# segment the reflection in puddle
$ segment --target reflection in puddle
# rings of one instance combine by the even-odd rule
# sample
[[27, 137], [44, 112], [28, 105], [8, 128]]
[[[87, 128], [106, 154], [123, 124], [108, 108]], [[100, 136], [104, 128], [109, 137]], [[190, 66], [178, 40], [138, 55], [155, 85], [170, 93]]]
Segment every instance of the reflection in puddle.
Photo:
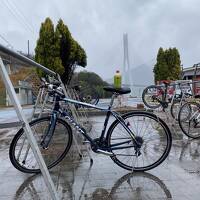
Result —
[[[40, 175], [34, 175], [25, 180], [23, 184], [19, 187], [15, 195], [15, 200], [26, 200], [31, 199], [36, 200], [51, 199], [51, 198], [45, 184], [42, 176]], [[60, 178], [52, 174], [51, 175], [52, 179], [56, 186], [56, 188], [59, 194], [60, 199], [67, 199], [71, 200], [74, 199], [73, 196], [72, 188], [70, 184], [67, 179]]]
[[[55, 184], [60, 197], [60, 199], [68, 199], [72, 200], [76, 199], [95, 200], [108, 199], [112, 200], [123, 199], [138, 199], [136, 200], [143, 199], [172, 199], [171, 193], [163, 182], [157, 177], [149, 173], [129, 173], [125, 175], [120, 178], [112, 184], [111, 188], [107, 189], [100, 187], [91, 187], [88, 192], [87, 189], [88, 176], [90, 172], [90, 168], [85, 177], [85, 181], [83, 182], [80, 194], [74, 189], [77, 187], [73, 187], [74, 182], [70, 180], [69, 176], [62, 176], [58, 177], [53, 174], [52, 177]], [[44, 183], [43, 179], [41, 175], [37, 175], [28, 178], [19, 188], [16, 193], [15, 198], [17, 200], [26, 199], [50, 199]], [[95, 188], [92, 192], [91, 188]]]
[[171, 157], [172, 155], [173, 159], [178, 160], [178, 164], [186, 171], [192, 173], [199, 173], [200, 169], [199, 165], [200, 151], [200, 140], [188, 139], [186, 140], [178, 140], [173, 142], [172, 150], [171, 151]]
[[88, 200], [104, 199], [108, 199], [112, 200], [123, 199], [129, 200], [135, 199], [139, 200], [139, 199], [143, 200], [144, 199], [172, 199], [171, 193], [170, 192], [167, 188], [165, 184], [157, 177], [149, 173], [130, 173], [125, 175], [119, 179], [117, 181], [113, 186], [110, 191], [103, 188], [98, 188], [89, 196], [91, 197], [84, 198]]

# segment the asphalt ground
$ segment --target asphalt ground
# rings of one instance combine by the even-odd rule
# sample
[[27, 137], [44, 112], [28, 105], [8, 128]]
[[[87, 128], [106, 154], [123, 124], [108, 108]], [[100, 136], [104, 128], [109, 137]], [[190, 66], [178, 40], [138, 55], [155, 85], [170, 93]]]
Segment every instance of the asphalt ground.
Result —
[[[180, 129], [176, 133], [173, 137], [173, 145], [169, 156], [162, 164], [146, 173], [131, 173], [119, 167], [108, 157], [90, 152], [93, 159], [92, 165], [88, 156], [85, 145], [81, 146], [83, 154], [82, 160], [77, 153], [76, 147], [74, 146], [67, 157], [57, 166], [50, 170], [51, 176], [61, 199], [83, 199], [87, 200], [116, 199], [140, 199], [144, 200], [151, 199], [167, 199], [190, 200], [200, 200], [200, 140], [189, 140], [185, 137], [181, 136]], [[8, 157], [8, 151], [10, 142], [13, 136], [16, 132], [16, 128], [10, 129], [0, 129], [0, 200], [23, 199], [51, 199], [43, 179], [42, 175], [28, 175], [18, 171], [12, 165]], [[99, 134], [103, 124], [103, 117], [91, 117], [93, 125], [93, 134]]]

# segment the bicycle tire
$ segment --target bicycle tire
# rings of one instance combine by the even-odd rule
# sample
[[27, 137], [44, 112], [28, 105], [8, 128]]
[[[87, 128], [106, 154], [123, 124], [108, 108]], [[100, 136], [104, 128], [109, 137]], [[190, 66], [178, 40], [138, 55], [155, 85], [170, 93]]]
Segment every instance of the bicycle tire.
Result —
[[143, 90], [142, 95], [142, 99], [145, 105], [149, 108], [155, 109], [160, 107], [161, 105], [158, 101], [152, 98], [153, 95], [151, 93], [149, 96], [148, 92], [152, 93], [153, 92], [155, 93], [156, 92], [158, 96], [157, 98], [158, 98], [162, 101], [164, 100], [163, 89], [162, 91], [161, 87], [154, 85], [152, 85], [147, 87]]
[[200, 138], [200, 124], [199, 126], [195, 126], [200, 123], [198, 122], [197, 124], [195, 117], [200, 114], [200, 104], [195, 102], [188, 102], [184, 104], [183, 105], [180, 109], [178, 117], [178, 122], [181, 129], [183, 133], [187, 136], [191, 138], [196, 139]]
[[[52, 168], [60, 162], [61, 162], [68, 152], [71, 146], [73, 137], [71, 127], [63, 120], [59, 118], [57, 118], [57, 120], [53, 138], [52, 138], [50, 143], [48, 149], [43, 149], [40, 144], [42, 137], [44, 133], [43, 131], [45, 126], [42, 124], [47, 122], [47, 127], [50, 121], [50, 117], [44, 117], [35, 120], [29, 123], [37, 142], [44, 160], [46, 164], [48, 169]], [[11, 143], [9, 150], [9, 157], [11, 162], [15, 168], [22, 172], [27, 173], [40, 173], [39, 165], [37, 163], [35, 159], [27, 139], [23, 128], [21, 128], [14, 137]], [[26, 162], [28, 161], [33, 162], [35, 166], [29, 166], [30, 164]], [[61, 150], [61, 144], [63, 144], [63, 148]], [[25, 154], [22, 154], [23, 150], [25, 150]], [[66, 136], [67, 141], [66, 143], [65, 138]], [[53, 158], [52, 162], [50, 160]], [[21, 139], [22, 143], [20, 144]], [[59, 132], [56, 131], [58, 130]], [[18, 150], [19, 147], [19, 152]]]
[[[127, 170], [134, 171], [146, 171], [152, 169], [156, 167], [164, 161], [168, 155], [170, 151], [172, 143], [172, 138], [171, 133], [166, 123], [159, 118], [154, 114], [143, 111], [135, 111], [131, 112], [121, 115], [125, 122], [129, 123], [129, 127], [133, 132], [138, 137], [142, 138], [143, 142], [140, 151], [143, 151], [140, 155], [136, 156], [136, 151], [132, 146], [133, 152], [128, 151], [127, 147], [120, 152], [120, 149], [113, 151], [112, 149], [111, 152], [115, 155], [110, 157], [117, 165]], [[117, 142], [123, 142], [122, 139], [127, 140], [132, 140], [131, 136], [127, 133], [122, 132], [122, 126], [117, 119], [111, 125], [108, 131], [107, 137], [108, 147], [110, 147]], [[144, 158], [151, 154], [152, 150], [154, 157], [158, 155], [159, 157], [153, 160], [152, 163], [144, 163]], [[132, 160], [135, 156], [137, 160], [129, 165], [130, 161], [129, 156]], [[115, 129], [120, 129], [120, 134], [115, 136]], [[148, 141], [150, 145], [152, 145], [153, 149], [147, 151], [147, 148], [149, 148], [152, 146], [148, 146]], [[152, 137], [156, 138], [152, 141], [151, 138], [146, 138], [147, 136]], [[125, 156], [129, 163], [125, 165]], [[141, 137], [141, 132], [144, 128], [144, 134]], [[133, 120], [133, 119], [137, 119], [137, 125]], [[163, 150], [160, 156], [159, 154], [159, 150]], [[147, 122], [149, 127], [143, 125]], [[122, 154], [124, 150], [126, 150], [126, 154]], [[132, 121], [129, 119], [133, 117]], [[145, 136], [147, 130], [148, 134]], [[137, 162], [137, 166], [134, 165]], [[142, 157], [142, 162], [141, 160]]]

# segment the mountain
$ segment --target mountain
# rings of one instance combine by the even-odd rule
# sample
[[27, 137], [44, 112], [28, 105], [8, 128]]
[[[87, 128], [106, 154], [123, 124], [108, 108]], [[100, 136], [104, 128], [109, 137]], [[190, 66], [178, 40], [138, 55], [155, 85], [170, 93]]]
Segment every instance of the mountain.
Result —
[[140, 65], [132, 69], [131, 70], [132, 80], [132, 84], [135, 85], [149, 85], [154, 83], [153, 78], [153, 67], [151, 66], [145, 65], [147, 64], [144, 64]]

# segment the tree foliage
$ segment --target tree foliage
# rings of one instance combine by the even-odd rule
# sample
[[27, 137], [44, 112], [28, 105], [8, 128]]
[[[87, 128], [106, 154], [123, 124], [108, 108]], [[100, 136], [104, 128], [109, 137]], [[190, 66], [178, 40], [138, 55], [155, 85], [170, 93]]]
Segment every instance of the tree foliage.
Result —
[[72, 80], [72, 85], [78, 83], [82, 89], [83, 87], [86, 94], [93, 94], [91, 93], [99, 94], [97, 95], [101, 98], [105, 98], [110, 97], [111, 94], [107, 92], [104, 91], [103, 87], [108, 85], [108, 83], [102, 80], [102, 78], [100, 76], [93, 72], [89, 72], [84, 70], [85, 71], [78, 72], [80, 73], [75, 73]]
[[[67, 84], [70, 82], [72, 76], [75, 69], [77, 65], [84, 67], [87, 65], [87, 57], [85, 52], [83, 48], [79, 45], [77, 41], [74, 40], [68, 28], [60, 18], [56, 27], [54, 31], [54, 26], [50, 18], [46, 18], [45, 22], [41, 24], [40, 32], [39, 37], [35, 50], [35, 60], [46, 67], [60, 74], [62, 81]], [[41, 71], [40, 74], [41, 76]]]
[[159, 48], [157, 56], [157, 61], [153, 69], [155, 82], [162, 80], [175, 80], [179, 79], [181, 71], [181, 64], [180, 55], [177, 49], [175, 48], [171, 48], [164, 50], [162, 49], [164, 48]]

